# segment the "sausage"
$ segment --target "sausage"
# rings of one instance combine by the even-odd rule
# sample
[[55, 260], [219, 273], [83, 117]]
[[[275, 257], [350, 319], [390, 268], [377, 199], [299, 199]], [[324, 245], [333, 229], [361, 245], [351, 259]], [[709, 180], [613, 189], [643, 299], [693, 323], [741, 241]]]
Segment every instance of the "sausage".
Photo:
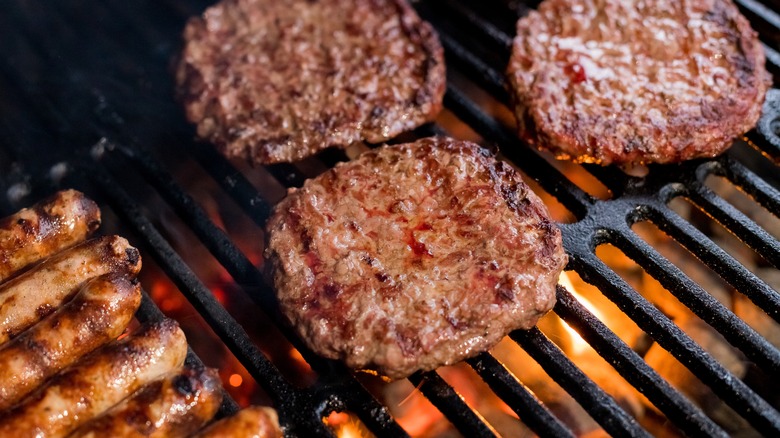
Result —
[[130, 246], [126, 239], [118, 236], [106, 236], [85, 242], [73, 248], [63, 251], [30, 270], [0, 285], [0, 344], [4, 343], [24, 330], [51, 313], [65, 301], [74, 295], [87, 280], [111, 272], [120, 272], [132, 277], [138, 273], [141, 267], [141, 260], [138, 250]]
[[221, 420], [213, 424], [196, 436], [199, 438], [277, 438], [282, 436], [278, 421], [278, 415], [273, 408], [253, 406], [242, 410], [233, 416]]
[[201, 367], [194, 368], [185, 367], [145, 386], [100, 417], [88, 423], [73, 433], [70, 437], [92, 438], [113, 437], [149, 437], [172, 438], [189, 436], [198, 430], [212, 418], [219, 408], [222, 398], [222, 387], [217, 370]]
[[50, 377], [92, 351], [118, 337], [129, 324], [141, 300], [140, 285], [122, 274], [112, 273], [90, 280], [72, 301], [6, 344], [0, 351], [0, 410], [7, 409], [34, 390]]
[[161, 322], [144, 326], [135, 334], [105, 346], [86, 357], [74, 366], [53, 377], [46, 386], [40, 388], [12, 409], [0, 415], [0, 436], [11, 436], [15, 438], [38, 437], [63, 437], [115, 405], [140, 387], [181, 366], [186, 356], [187, 346], [184, 334], [173, 320], [166, 319]]
[[95, 203], [80, 192], [73, 190], [64, 190], [10, 216], [0, 220], [0, 281], [4, 281], [23, 268], [84, 240], [99, 227], [101, 220], [100, 210]]

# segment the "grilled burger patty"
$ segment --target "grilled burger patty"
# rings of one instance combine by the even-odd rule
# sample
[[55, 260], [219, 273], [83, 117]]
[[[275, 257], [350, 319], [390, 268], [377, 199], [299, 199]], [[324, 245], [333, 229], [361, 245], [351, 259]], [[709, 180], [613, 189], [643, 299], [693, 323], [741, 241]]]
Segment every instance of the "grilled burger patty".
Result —
[[214, 143], [229, 157], [243, 157], [255, 163], [285, 162], [299, 160], [330, 146], [345, 147], [358, 140], [381, 142], [429, 121], [440, 111], [445, 85], [445, 69], [442, 50], [433, 28], [421, 20], [404, 0], [297, 0], [281, 2], [270, 0], [224, 0], [187, 24], [184, 34], [185, 44], [176, 73], [179, 96], [184, 102], [188, 119], [197, 125], [197, 135]]
[[688, 2], [599, 0], [544, 0], [536, 11], [519, 20], [508, 70], [520, 135], [529, 141], [552, 151], [560, 157], [585, 162], [629, 164], [647, 162], [670, 163], [695, 158], [717, 156], [730, 146], [734, 138], [752, 128], [758, 119], [766, 90], [770, 84], [762, 48], [755, 33], [730, 0], [693, 0]]
[[365, 153], [356, 160], [339, 165], [291, 192], [276, 208], [268, 224], [267, 265], [284, 314], [311, 349], [328, 358], [340, 359], [353, 368], [369, 368], [395, 379], [456, 362], [492, 347], [511, 330], [530, 327], [554, 305], [557, 279], [567, 259], [562, 247], [561, 233], [548, 216], [547, 209], [513, 169], [473, 143], [444, 138], [428, 138], [409, 144], [386, 146]]

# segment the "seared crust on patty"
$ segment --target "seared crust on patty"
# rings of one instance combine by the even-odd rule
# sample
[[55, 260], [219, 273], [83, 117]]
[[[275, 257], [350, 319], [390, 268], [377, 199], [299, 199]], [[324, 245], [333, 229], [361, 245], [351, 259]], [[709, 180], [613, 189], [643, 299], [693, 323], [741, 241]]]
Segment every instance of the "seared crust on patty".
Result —
[[544, 205], [509, 165], [496, 159], [477, 144], [446, 138], [430, 138], [407, 144], [386, 146], [365, 153], [354, 161], [343, 163], [289, 193], [277, 206], [268, 224], [267, 267], [283, 312], [310, 348], [325, 357], [343, 360], [349, 367], [373, 369], [391, 378], [402, 378], [418, 370], [429, 370], [471, 357], [494, 346], [511, 330], [532, 327], [555, 303], [555, 285], [567, 259], [562, 247], [560, 231], [550, 219]]
[[432, 26], [421, 20], [405, 0], [297, 0], [280, 2], [271, 0], [224, 0], [189, 21], [184, 32], [185, 45], [178, 64], [176, 75], [179, 96], [184, 103], [188, 120], [197, 124], [197, 135], [214, 143], [229, 157], [243, 157], [254, 163], [290, 162], [302, 159], [330, 146], [345, 147], [356, 141], [382, 142], [433, 119], [441, 109], [445, 83], [445, 68], [442, 49]]
[[752, 128], [757, 121], [770, 80], [764, 66], [765, 57], [755, 32], [730, 0], [692, 0], [688, 2], [600, 0], [544, 0], [536, 11], [519, 20], [508, 70], [520, 135], [527, 140], [564, 158], [604, 164], [668, 163], [718, 155], [727, 149], [735, 138]]

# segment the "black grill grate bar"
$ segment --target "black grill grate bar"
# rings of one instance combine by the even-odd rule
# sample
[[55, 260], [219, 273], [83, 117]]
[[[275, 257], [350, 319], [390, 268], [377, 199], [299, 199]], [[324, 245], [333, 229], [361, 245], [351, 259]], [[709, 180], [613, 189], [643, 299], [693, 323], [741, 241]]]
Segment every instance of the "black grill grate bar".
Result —
[[[170, 171], [151, 158], [151, 154], [139, 145], [135, 144], [132, 149], [118, 144], [114, 149], [128, 159], [140, 172], [144, 179], [152, 184], [162, 196], [168, 205], [172, 206], [177, 215], [184, 221], [217, 260], [223, 261], [223, 266], [227, 267], [235, 282], [245, 289], [255, 291], [261, 289], [263, 293], [252, 294], [254, 298], [267, 314], [273, 315], [276, 303], [267, 288], [263, 287], [263, 281], [260, 273], [246, 255], [242, 253], [225, 232], [216, 225], [201, 207], [174, 182]], [[109, 157], [114, 154], [108, 152]]]
[[461, 432], [470, 437], [494, 437], [498, 436], [495, 430], [487, 424], [482, 416], [471, 409], [456, 391], [434, 371], [422, 373], [418, 372], [408, 377], [409, 381], [419, 388], [420, 392], [439, 409], [442, 414]]
[[603, 323], [574, 298], [564, 287], [557, 286], [557, 302], [554, 310], [562, 319], [575, 328], [577, 332], [631, 384], [643, 394], [657, 407], [682, 431], [691, 436], [701, 434], [708, 436], [726, 436], [726, 433], [698, 408], [676, 390], [654, 370], [634, 351]]
[[[5, 134], [1, 139], [4, 151], [10, 153], [8, 159], [19, 166], [25, 165], [29, 161], [29, 157], [31, 153], [31, 148], [21, 147], [26, 141], [32, 141], [44, 139], [49, 139], [49, 134], [39, 129], [34, 129], [24, 117], [19, 117], [19, 112], [15, 111], [14, 107], [6, 108], [11, 101], [18, 106], [18, 102], [22, 102], [23, 98], [19, 89], [15, 86], [6, 69], [0, 70], [0, 89], [2, 89], [2, 105], [1, 109], [3, 116], [0, 122], [0, 128]], [[2, 175], [3, 178], [9, 175]], [[20, 171], [25, 170], [20, 168]]]
[[[25, 147], [26, 144], [46, 144], [52, 140], [50, 133], [36, 128], [29, 119], [19, 118], [12, 120], [4, 116], [0, 124], [3, 134], [0, 138], [3, 148], [12, 154], [10, 166], [12, 173], [0, 175], [4, 183], [10, 185], [24, 182], [37, 168], [34, 163], [30, 164], [30, 157], [33, 147]], [[31, 107], [32, 103], [27, 101], [20, 88], [14, 83], [5, 70], [0, 72], [0, 86], [13, 102], [20, 106], [22, 102], [25, 107]], [[10, 214], [13, 210], [6, 198], [5, 202]], [[13, 115], [15, 113], [12, 109], [9, 114]]]
[[465, 70], [471, 78], [477, 77], [481, 79], [480, 85], [502, 104], [509, 105], [509, 98], [507, 94], [507, 83], [504, 74], [491, 66], [480, 57], [469, 50], [446, 32], [440, 31], [439, 37], [445, 52], [448, 62], [454, 63]]
[[780, 268], [780, 242], [743, 213], [714, 193], [700, 182], [689, 186], [689, 195], [691, 200], [710, 215], [717, 221], [732, 232], [743, 242], [776, 268]]
[[696, 256], [723, 279], [745, 295], [772, 318], [780, 323], [780, 297], [775, 290], [754, 274], [692, 225], [683, 219], [672, 210], [662, 208], [646, 210], [648, 219]]
[[[480, 34], [484, 35], [485, 39], [489, 40], [496, 46], [501, 47], [508, 53], [512, 44], [512, 37], [502, 30], [498, 28], [491, 22], [487, 20], [470, 8], [472, 5], [465, 5], [460, 2], [455, 2], [436, 0], [435, 3], [441, 8], [447, 9], [449, 14], [453, 14], [460, 17], [466, 22], [470, 29], [476, 30]], [[477, 36], [469, 33], [470, 38]], [[436, 11], [440, 13], [443, 11]]]
[[721, 161], [721, 165], [717, 166], [713, 169], [713, 173], [725, 176], [730, 181], [748, 194], [760, 205], [772, 213], [776, 216], [780, 216], [780, 191], [775, 188], [757, 175], [735, 160]]
[[[148, 323], [159, 322], [166, 318], [162, 311], [156, 305], [145, 291], [142, 291], [142, 301], [136, 313], [136, 319], [142, 323]], [[240, 408], [233, 398], [223, 388], [222, 392], [223, 400], [217, 415], [219, 417], [229, 416], [236, 413]], [[188, 347], [187, 355], [185, 360], [185, 364], [196, 367], [203, 367], [204, 365], [201, 359], [196, 355], [192, 349]]]
[[[365, 426], [375, 435], [379, 438], [397, 438], [410, 436], [400, 426], [390, 414], [387, 408], [378, 404], [375, 398], [367, 392], [365, 388], [354, 378], [340, 379], [338, 388], [324, 385], [311, 391], [313, 403], [320, 403], [319, 415], [323, 415], [333, 411], [349, 410], [358, 416]], [[307, 436], [305, 428], [302, 435]]]
[[203, 169], [218, 183], [222, 190], [226, 192], [258, 226], [263, 227], [271, 214], [272, 206], [258, 194], [254, 186], [248, 181], [246, 177], [225, 159], [213, 146], [198, 142], [191, 142], [187, 147], [191, 154], [200, 164]]
[[759, 431], [772, 435], [780, 434], [780, 414], [743, 382], [734, 376], [662, 313], [639, 294], [591, 252], [587, 243], [580, 238], [564, 231], [564, 245], [577, 255], [570, 262], [570, 267], [575, 269], [584, 280], [596, 286], [642, 329], [683, 364], [725, 402], [746, 419]]
[[659, 253], [645, 241], [626, 228], [617, 234], [614, 243], [643, 268], [695, 314], [723, 335], [729, 342], [771, 375], [780, 373], [780, 352], [775, 347], [700, 286], [683, 273], [680, 269]]
[[766, 60], [770, 65], [767, 66], [767, 68], [775, 70], [775, 71], [780, 70], [780, 54], [777, 50], [770, 46], [765, 44], [762, 44], [766, 59]]
[[493, 392], [501, 398], [518, 416], [524, 424], [542, 437], [552, 437], [561, 438], [574, 436], [572, 432], [564, 425], [519, 381], [496, 359], [488, 353], [482, 353], [474, 358], [466, 359], [469, 364], [489, 386]]
[[563, 388], [603, 427], [606, 432], [615, 436], [650, 436], [636, 421], [633, 417], [624, 411], [616, 402], [588, 377], [551, 341], [536, 327], [526, 331], [519, 330], [511, 333], [510, 337], [522, 347], [533, 359], [537, 361], [554, 380]]
[[761, 3], [755, 0], [735, 0], [735, 3], [742, 9], [743, 13], [746, 12], [755, 17], [763, 20], [780, 32], [780, 17], [777, 13]]

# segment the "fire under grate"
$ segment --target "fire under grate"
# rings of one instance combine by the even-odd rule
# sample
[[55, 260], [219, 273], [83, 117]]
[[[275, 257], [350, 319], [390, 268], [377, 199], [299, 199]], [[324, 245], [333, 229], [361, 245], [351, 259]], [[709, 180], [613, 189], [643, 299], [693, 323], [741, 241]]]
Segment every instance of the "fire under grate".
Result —
[[[116, 228], [124, 230], [146, 258], [153, 260], [246, 370], [276, 408], [289, 436], [337, 436], [323, 420], [335, 411], [348, 411], [376, 436], [404, 436], [408, 433], [357, 375], [308, 351], [281, 321], [270, 289], [264, 282], [256, 264], [176, 175], [177, 169], [193, 165], [210, 178], [250, 221], [261, 228], [278, 197], [258, 186], [253, 174], [261, 172], [281, 188], [299, 186], [306, 178], [350, 157], [342, 151], [327, 151], [303, 164], [244, 169], [222, 158], [211, 146], [193, 141], [194, 134], [172, 97], [173, 86], [169, 66], [186, 18], [205, 9], [208, 1], [11, 2], [0, 15], [0, 189], [0, 211], [6, 214], [61, 187], [81, 189], [114, 214]], [[597, 248], [605, 244], [617, 247], [744, 356], [755, 375], [776, 376], [780, 369], [780, 350], [634, 231], [634, 225], [648, 221], [690, 252], [730, 287], [743, 294], [775, 322], [780, 322], [780, 293], [669, 205], [676, 199], [685, 199], [748, 246], [772, 269], [780, 269], [780, 243], [772, 233], [716, 193], [707, 182], [712, 176], [727, 179], [773, 216], [780, 216], [780, 183], [778, 179], [780, 94], [771, 91], [760, 126], [722, 157], [670, 166], [650, 166], [645, 176], [633, 176], [611, 167], [575, 166], [607, 188], [610, 196], [596, 197], [574, 182], [564, 170], [521, 142], [500, 115], [507, 102], [503, 73], [516, 19], [533, 6], [514, 1], [491, 1], [478, 5], [431, 0], [415, 3], [419, 13], [438, 28], [450, 73], [444, 107], [460, 121], [423, 127], [407, 138], [449, 132], [463, 123], [555, 198], [574, 218], [561, 224], [572, 271], [599, 290], [657, 344], [688, 368], [706, 387], [763, 436], [780, 435], [780, 400], [730, 372], [672, 319], [597, 255]], [[631, 347], [563, 286], [559, 286], [555, 314], [575, 329], [605, 361], [683, 434], [695, 436], [726, 436], [728, 432], [648, 364], [643, 352]], [[315, 382], [301, 386], [290, 382], [243, 326], [221, 303], [158, 222], [149, 199], [159, 199], [195, 237], [317, 374]], [[537, 328], [509, 336], [609, 434], [617, 436], [645, 436], [651, 433], [549, 336]], [[484, 353], [466, 362], [532, 433], [544, 436], [571, 436], [578, 432], [494, 355]], [[464, 436], [495, 436], [498, 430], [438, 372], [415, 373], [408, 381]], [[751, 0], [736, 2], [760, 34], [767, 53], [767, 67], [776, 78], [780, 71], [780, 16], [770, 7]], [[157, 305], [146, 295], [139, 319], [161, 318]], [[235, 412], [238, 405], [228, 397], [221, 413]]]

